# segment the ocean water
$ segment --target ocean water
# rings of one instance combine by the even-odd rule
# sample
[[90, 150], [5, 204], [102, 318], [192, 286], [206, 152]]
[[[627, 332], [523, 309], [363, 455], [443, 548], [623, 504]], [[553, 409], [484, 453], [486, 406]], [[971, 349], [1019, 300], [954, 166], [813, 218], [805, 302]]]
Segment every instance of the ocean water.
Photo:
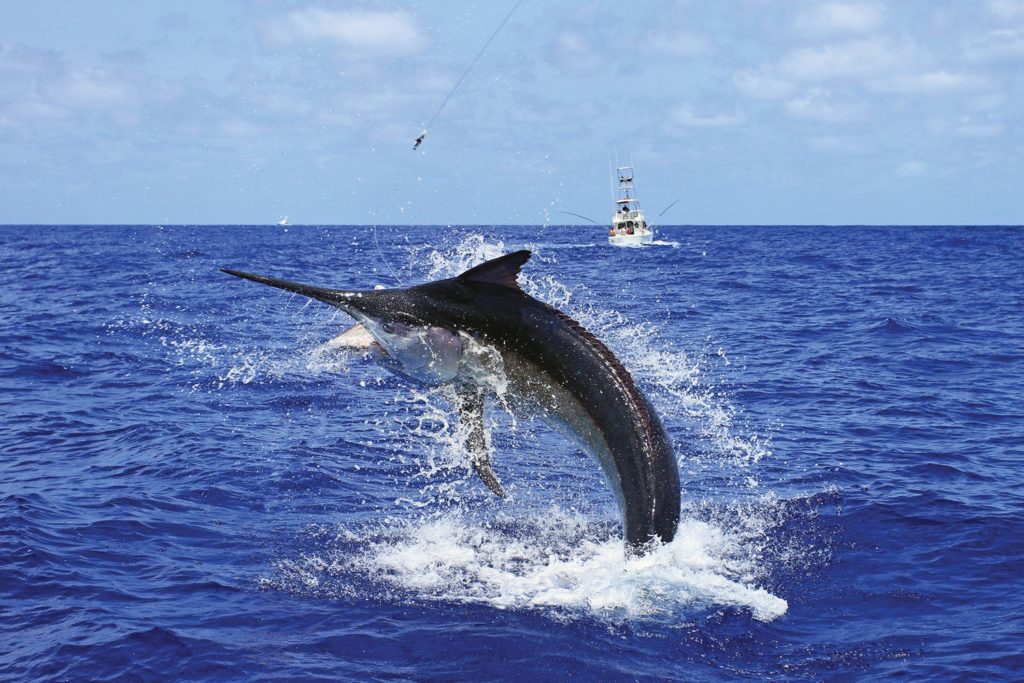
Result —
[[[4, 680], [878, 680], [1021, 680], [1024, 665], [1024, 229], [948, 227], [667, 227], [648, 249], [610, 249], [599, 229], [575, 227], [85, 227], [10, 226], [0, 229], [0, 676]], [[684, 492], [679, 538], [642, 559], [626, 559], [614, 501], [593, 460], [545, 424], [489, 405], [495, 469], [510, 497], [499, 501], [470, 474], [448, 394], [396, 378], [362, 355], [323, 346], [351, 322], [324, 304], [226, 276], [218, 268], [231, 267], [329, 286], [365, 288], [448, 277], [485, 259], [524, 246], [535, 251], [522, 276], [525, 289], [575, 317], [610, 346], [653, 400], [676, 446]]]

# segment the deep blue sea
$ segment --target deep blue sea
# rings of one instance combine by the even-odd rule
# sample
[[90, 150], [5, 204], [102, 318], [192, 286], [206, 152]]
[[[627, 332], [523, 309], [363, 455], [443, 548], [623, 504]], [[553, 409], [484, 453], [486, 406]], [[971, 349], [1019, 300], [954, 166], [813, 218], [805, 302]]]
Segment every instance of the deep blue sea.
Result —
[[[614, 249], [594, 227], [133, 227], [0, 227], [0, 678], [7, 680], [390, 680], [684, 680], [1022, 680], [1024, 662], [1024, 229], [959, 227], [665, 227], [651, 248]], [[522, 274], [523, 288], [578, 319], [616, 353], [651, 398], [676, 446], [684, 493], [678, 539], [644, 558], [625, 557], [616, 505], [596, 463], [547, 424], [488, 405], [494, 467], [509, 496], [499, 500], [470, 473], [447, 389], [412, 385], [358, 352], [332, 350], [323, 344], [352, 323], [328, 305], [224, 275], [217, 268], [230, 267], [331, 287], [367, 289], [452, 276], [486, 259], [524, 246], [535, 252]]]

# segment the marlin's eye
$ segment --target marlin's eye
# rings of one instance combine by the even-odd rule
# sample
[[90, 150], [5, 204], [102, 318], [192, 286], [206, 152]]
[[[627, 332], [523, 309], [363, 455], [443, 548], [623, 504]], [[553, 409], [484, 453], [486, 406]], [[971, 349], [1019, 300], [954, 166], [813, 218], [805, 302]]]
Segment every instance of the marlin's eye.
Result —
[[391, 322], [385, 322], [380, 325], [384, 331], [389, 334], [393, 334], [396, 328]]

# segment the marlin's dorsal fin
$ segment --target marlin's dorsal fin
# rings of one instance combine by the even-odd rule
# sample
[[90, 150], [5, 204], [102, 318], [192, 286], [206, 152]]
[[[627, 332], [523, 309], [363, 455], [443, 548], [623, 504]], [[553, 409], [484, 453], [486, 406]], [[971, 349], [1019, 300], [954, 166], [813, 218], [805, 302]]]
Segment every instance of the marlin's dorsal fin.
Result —
[[530, 257], [532, 253], [528, 250], [520, 250], [491, 260], [478, 265], [462, 273], [458, 278], [463, 282], [485, 283], [499, 285], [518, 290], [517, 277], [521, 268]]

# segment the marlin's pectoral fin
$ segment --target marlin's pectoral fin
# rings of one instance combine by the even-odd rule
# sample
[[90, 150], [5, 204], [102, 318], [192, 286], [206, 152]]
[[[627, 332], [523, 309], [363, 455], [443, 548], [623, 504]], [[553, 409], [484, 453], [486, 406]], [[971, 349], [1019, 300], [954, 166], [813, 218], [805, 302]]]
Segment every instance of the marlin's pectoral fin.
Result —
[[430, 385], [442, 384], [453, 380], [458, 372], [462, 354], [462, 342], [459, 334], [443, 327], [413, 327], [399, 335], [391, 335], [383, 344], [385, 354], [394, 364], [394, 371]]
[[488, 447], [486, 442], [484, 426], [484, 391], [474, 387], [466, 387], [456, 389], [456, 404], [458, 409], [460, 420], [466, 431], [466, 445], [474, 469], [483, 483], [498, 496], [504, 498], [505, 493], [491, 466]]
[[442, 327], [428, 327], [421, 332], [420, 341], [423, 346], [427, 372], [435, 376], [441, 381], [450, 381], [458, 372], [463, 350], [461, 336], [457, 333]]
[[362, 324], [358, 323], [324, 344], [328, 349], [348, 349], [367, 350], [371, 348], [375, 340]]

